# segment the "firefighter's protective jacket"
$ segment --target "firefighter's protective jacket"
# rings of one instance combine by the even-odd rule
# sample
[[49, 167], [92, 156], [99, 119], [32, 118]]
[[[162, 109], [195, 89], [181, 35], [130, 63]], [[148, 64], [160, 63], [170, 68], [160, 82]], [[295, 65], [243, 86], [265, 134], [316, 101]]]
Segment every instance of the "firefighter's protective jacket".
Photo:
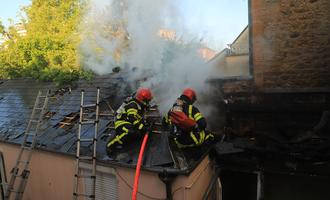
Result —
[[[205, 130], [207, 125], [205, 118], [202, 115], [199, 110], [199, 109], [192, 105], [192, 102], [185, 96], [183, 95], [179, 98], [178, 98], [171, 109], [168, 114], [164, 119], [166, 124], [170, 124], [171, 126], [172, 127], [176, 128], [181, 127], [177, 124], [174, 124], [171, 120], [169, 116], [173, 111], [176, 112], [180, 112], [180, 111], [186, 114], [189, 119], [194, 120], [197, 124], [198, 127], [196, 127], [192, 130], [188, 131], [182, 129], [175, 133], [174, 141], [175, 141], [179, 148], [193, 147], [198, 146], [202, 144], [207, 141], [213, 140], [214, 137], [213, 134], [208, 131]], [[181, 132], [181, 135], [176, 133]], [[173, 128], [171, 129], [174, 130]]]
[[130, 124], [134, 126], [138, 130], [142, 130], [144, 127], [145, 126], [143, 118], [145, 111], [145, 110], [144, 106], [135, 99], [134, 98], [130, 100], [124, 105], [120, 108], [118, 110], [116, 116], [115, 125], [115, 129], [126, 124]]
[[137, 132], [143, 130], [145, 126], [143, 118], [145, 112], [145, 108], [140, 102], [133, 98], [128, 101], [123, 103], [117, 111], [116, 113], [115, 124], [116, 136], [109, 140], [110, 141], [106, 144], [109, 151], [113, 145], [118, 144], [122, 145], [123, 144], [132, 140], [134, 140], [139, 137], [140, 134], [134, 134]]

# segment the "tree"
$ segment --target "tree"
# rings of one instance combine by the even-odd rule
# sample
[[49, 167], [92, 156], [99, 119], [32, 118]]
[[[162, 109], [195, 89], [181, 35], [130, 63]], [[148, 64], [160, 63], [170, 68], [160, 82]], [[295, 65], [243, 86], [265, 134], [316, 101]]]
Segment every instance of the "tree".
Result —
[[[32, 0], [32, 4], [22, 10], [27, 14], [27, 19], [22, 21], [20, 24], [9, 27], [9, 31], [11, 38], [6, 40], [2, 45], [0, 53], [0, 78], [31, 77], [41, 80], [52, 80], [63, 83], [76, 79], [82, 74], [79, 61], [77, 50], [80, 41], [80, 37], [78, 33], [78, 28], [85, 4], [83, 0], [67, 0], [63, 1], [57, 0]], [[18, 29], [26, 29], [26, 34], [19, 34]], [[0, 26], [0, 34], [4, 32], [3, 26]]]

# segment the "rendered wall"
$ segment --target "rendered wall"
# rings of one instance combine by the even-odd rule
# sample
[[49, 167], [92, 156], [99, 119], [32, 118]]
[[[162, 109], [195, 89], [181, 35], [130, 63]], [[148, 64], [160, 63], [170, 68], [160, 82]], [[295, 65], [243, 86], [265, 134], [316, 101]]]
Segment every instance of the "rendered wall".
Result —
[[214, 78], [230, 76], [248, 76], [249, 74], [249, 56], [247, 55], [236, 55], [232, 56], [219, 56], [213, 60], [210, 64], [215, 70], [213, 79]]
[[226, 76], [248, 76], [249, 74], [249, 59], [248, 55], [240, 55], [238, 56], [230, 56], [226, 57], [226, 64], [223, 69], [224, 72]]
[[[60, 154], [47, 152], [38, 150], [33, 152], [32, 159], [30, 165], [30, 174], [23, 198], [23, 200], [61, 200], [72, 199], [73, 187], [73, 179], [75, 171], [75, 159], [72, 157]], [[173, 198], [175, 200], [197, 200], [201, 199], [205, 192], [214, 173], [212, 167], [211, 162], [207, 156], [189, 176], [179, 175], [172, 184]], [[142, 170], [140, 175], [138, 200], [165, 199], [166, 197], [166, 188], [164, 183], [158, 178], [158, 174]], [[103, 166], [103, 171], [107, 171], [115, 176], [118, 184], [118, 194], [119, 200], [124, 200], [131, 199], [132, 189], [135, 173], [135, 169], [132, 169], [120, 167], [111, 167]], [[10, 178], [10, 171], [14, 165], [20, 146], [3, 143], [0, 143], [0, 151], [3, 152], [6, 166], [7, 180]]]
[[[34, 151], [32, 157], [30, 165], [30, 174], [23, 198], [25, 200], [46, 200], [72, 199], [73, 186], [74, 168], [74, 159], [71, 157], [61, 155], [42, 151]], [[14, 165], [17, 157], [20, 146], [0, 143], [0, 151], [3, 152], [6, 168], [7, 178], [8, 182], [10, 178], [10, 171]]]
[[198, 200], [202, 199], [205, 192], [206, 191], [210, 181], [214, 175], [211, 162], [207, 156], [189, 176], [178, 176], [172, 186], [173, 198], [175, 200]]
[[[214, 174], [211, 163], [208, 157], [206, 157], [189, 176], [181, 175], [177, 177], [172, 184], [172, 188], [173, 200], [201, 200], [208, 186], [210, 181]], [[166, 199], [166, 188], [164, 183], [158, 178], [158, 174], [144, 171], [141, 171], [141, 178], [139, 183], [139, 187], [138, 192], [137, 199], [142, 200], [162, 199]], [[117, 173], [120, 174], [121, 178], [119, 178], [119, 188], [120, 200], [124, 200], [131, 199], [131, 192], [133, 184], [134, 179], [135, 171], [134, 169], [121, 168], [117, 168]]]

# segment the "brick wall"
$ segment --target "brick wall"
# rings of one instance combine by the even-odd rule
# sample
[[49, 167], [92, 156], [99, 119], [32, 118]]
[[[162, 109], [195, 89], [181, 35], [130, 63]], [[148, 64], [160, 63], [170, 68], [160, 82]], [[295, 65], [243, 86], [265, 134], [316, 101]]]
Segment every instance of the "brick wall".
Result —
[[258, 89], [273, 88], [323, 88], [330, 87], [330, 0], [251, 0], [252, 31], [253, 41], [253, 67], [256, 86]]

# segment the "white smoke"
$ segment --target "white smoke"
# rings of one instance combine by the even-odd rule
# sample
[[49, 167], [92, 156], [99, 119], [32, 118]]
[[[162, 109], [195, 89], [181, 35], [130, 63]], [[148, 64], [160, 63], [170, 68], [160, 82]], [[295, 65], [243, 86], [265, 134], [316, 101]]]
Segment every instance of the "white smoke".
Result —
[[[187, 41], [186, 37], [192, 35], [185, 32], [183, 21], [176, 5], [176, 0], [92, 0], [90, 4], [84, 20], [82, 24], [82, 33], [83, 41], [81, 45], [81, 54], [83, 61], [85, 67], [99, 74], [110, 73], [114, 67], [119, 66], [126, 72], [129, 73], [129, 81], [133, 86], [138, 82], [140, 86], [151, 88], [161, 112], [166, 112], [185, 87], [193, 87], [199, 95], [207, 89], [205, 81], [212, 75], [212, 70], [197, 52], [201, 47], [197, 36], [195, 40]], [[159, 30], [170, 29], [182, 34], [180, 38], [163, 38], [159, 36]]]

